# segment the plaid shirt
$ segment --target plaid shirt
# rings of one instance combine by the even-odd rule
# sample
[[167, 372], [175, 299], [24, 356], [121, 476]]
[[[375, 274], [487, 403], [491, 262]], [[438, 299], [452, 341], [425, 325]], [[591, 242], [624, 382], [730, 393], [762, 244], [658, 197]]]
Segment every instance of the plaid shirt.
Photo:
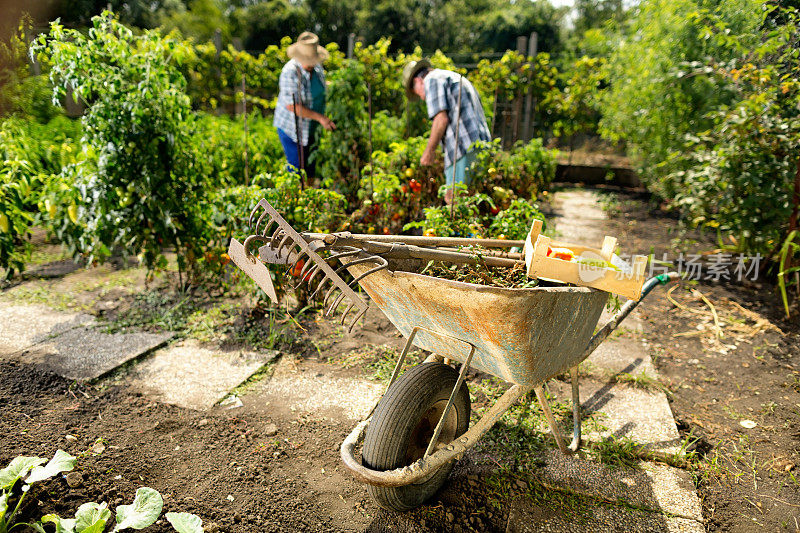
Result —
[[[491, 137], [486, 121], [479, 95], [473, 86], [466, 78], [462, 78], [461, 110], [460, 115], [457, 111], [459, 92], [459, 74], [454, 72], [440, 69], [433, 69], [424, 77], [425, 96], [428, 114], [431, 119], [441, 111], [447, 111], [449, 122], [444, 138], [445, 167], [449, 166], [468, 152], [471, 145], [477, 141], [490, 141]], [[458, 150], [456, 150], [455, 130], [457, 118], [460, 122], [458, 136]]]
[[[312, 105], [311, 82], [311, 73], [305, 70], [298, 61], [291, 59], [282, 69], [279, 79], [279, 93], [274, 115], [273, 123], [275, 127], [284, 131], [293, 141], [297, 142], [296, 126], [294, 113], [285, 107], [293, 104], [293, 96], [297, 96], [298, 90], [298, 78], [301, 77], [300, 103], [310, 109]], [[302, 145], [309, 146], [309, 128], [312, 119], [304, 118], [299, 118], [299, 124], [302, 141]], [[321, 65], [315, 65], [314, 70], [324, 86], [325, 82], [324, 70]]]

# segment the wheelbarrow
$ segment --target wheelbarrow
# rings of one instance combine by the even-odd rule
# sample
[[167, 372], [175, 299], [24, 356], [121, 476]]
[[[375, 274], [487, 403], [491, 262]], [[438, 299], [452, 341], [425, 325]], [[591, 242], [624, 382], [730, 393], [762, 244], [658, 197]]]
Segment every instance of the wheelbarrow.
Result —
[[[302, 266], [299, 279], [317, 287], [311, 297], [327, 288], [323, 304], [327, 316], [346, 303], [342, 324], [351, 309], [357, 309], [350, 328], [367, 312], [368, 304], [352, 288], [358, 283], [406, 339], [385, 393], [366, 418], [357, 425], [340, 446], [341, 459], [357, 479], [368, 484], [368, 491], [380, 507], [401, 512], [419, 506], [444, 484], [457, 459], [473, 446], [513, 404], [534, 390], [559, 449], [564, 453], [576, 453], [581, 441], [578, 366], [657, 285], [680, 279], [674, 271], [648, 279], [642, 287], [640, 298], [628, 300], [604, 326], [593, 334], [609, 293], [597, 289], [562, 285], [511, 289], [458, 282], [388, 267], [409, 258], [501, 266], [511, 266], [525, 261], [489, 254], [478, 259], [472, 254], [435, 247], [474, 244], [473, 239], [297, 233], [265, 199], [260, 201], [249, 217], [254, 232], [242, 243], [232, 239], [228, 255], [275, 301], [271, 277], [263, 263]], [[465, 378], [469, 368], [480, 370], [513, 384], [470, 429], [470, 400]], [[573, 439], [568, 446], [559, 431], [542, 388], [546, 381], [567, 371], [571, 373], [573, 412]], [[429, 351], [435, 355], [399, 375], [411, 346]], [[507, 247], [525, 242], [480, 240], [481, 247]], [[339, 275], [345, 268], [354, 278], [348, 284]], [[360, 461], [355, 450], [363, 442]], [[461, 362], [459, 371], [451, 363]]]
[[[407, 340], [395, 366], [387, 391], [366, 419], [358, 424], [340, 446], [341, 460], [358, 480], [368, 484], [369, 495], [384, 509], [403, 512], [418, 506], [440, 489], [458, 459], [488, 431], [514, 403], [534, 390], [559, 449], [564, 453], [576, 453], [581, 441], [578, 367], [656, 285], [680, 279], [673, 271], [646, 280], [640, 299], [627, 301], [606, 325], [592, 335], [609, 294], [592, 288], [563, 286], [508, 289], [458, 282], [414, 273], [383, 270], [360, 280], [359, 284]], [[464, 379], [469, 368], [480, 370], [513, 384], [470, 429], [470, 399]], [[571, 374], [573, 411], [573, 439], [568, 446], [562, 438], [542, 388], [546, 381], [569, 370]], [[411, 345], [437, 354], [399, 375]], [[357, 264], [348, 269], [357, 278], [366, 267]], [[363, 439], [361, 462], [356, 456], [356, 448]], [[460, 372], [446, 362], [461, 362]]]

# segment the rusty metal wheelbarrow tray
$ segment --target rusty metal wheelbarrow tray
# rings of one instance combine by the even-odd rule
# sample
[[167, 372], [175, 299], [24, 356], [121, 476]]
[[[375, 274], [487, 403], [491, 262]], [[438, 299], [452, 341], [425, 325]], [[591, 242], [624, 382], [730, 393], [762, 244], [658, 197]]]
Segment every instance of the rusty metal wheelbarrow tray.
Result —
[[[476, 349], [470, 366], [515, 384], [535, 385], [567, 370], [581, 354], [593, 332], [608, 296], [602, 291], [580, 287], [542, 287], [514, 289], [477, 285], [412, 273], [382, 270], [359, 281], [371, 299], [407, 339], [416, 326], [425, 326], [415, 336], [414, 345], [444, 357], [464, 363], [469, 351], [465, 343], [472, 344]], [[350, 270], [357, 277], [364, 267], [353, 266]]]
[[[452, 460], [458, 458], [487, 432], [514, 403], [531, 391], [535, 391], [560, 450], [565, 453], [577, 451], [580, 444], [580, 408], [578, 392], [578, 364], [587, 357], [656, 285], [678, 280], [678, 274], [672, 273], [651, 278], [645, 285], [640, 300], [629, 300], [606, 325], [592, 335], [609, 294], [595, 289], [565, 286], [512, 289], [476, 285], [406, 272], [383, 270], [358, 281], [364, 290], [407, 339], [406, 345], [397, 362], [389, 386], [395, 381], [411, 344], [446, 358], [463, 362], [453, 394], [461, 385], [469, 367], [487, 372], [513, 384], [472, 428], [452, 442], [434, 451], [433, 446], [438, 437], [438, 427], [424, 456], [410, 465], [387, 471], [377, 471], [364, 466], [355, 458], [355, 449], [363, 439], [372, 413], [354, 429], [341, 445], [340, 454], [345, 465], [358, 480], [373, 485], [395, 487], [418, 482]], [[565, 444], [557, 428], [542, 388], [546, 381], [568, 370], [571, 372], [573, 409], [573, 438], [569, 447]], [[352, 275], [359, 276], [367, 267], [356, 265], [349, 268]]]

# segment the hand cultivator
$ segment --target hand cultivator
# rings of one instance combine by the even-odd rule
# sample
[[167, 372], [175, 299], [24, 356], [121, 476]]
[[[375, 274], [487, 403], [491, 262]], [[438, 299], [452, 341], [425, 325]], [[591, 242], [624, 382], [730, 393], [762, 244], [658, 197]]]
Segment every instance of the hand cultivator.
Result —
[[[253, 212], [250, 223], [261, 210], [254, 233], [241, 244], [233, 240], [229, 256], [265, 289], [273, 287], [263, 262], [290, 265], [306, 258], [300, 280], [310, 273], [309, 285], [321, 271], [322, 277], [314, 294], [329, 285], [325, 305], [336, 287], [342, 292], [325, 311], [329, 315], [346, 298], [348, 304], [344, 316], [355, 306], [360, 310], [350, 327], [366, 312], [367, 302], [352, 289], [357, 282], [408, 340], [397, 362], [386, 393], [366, 419], [358, 424], [341, 446], [341, 459], [357, 479], [368, 484], [368, 491], [382, 508], [401, 511], [413, 509], [435, 493], [445, 481], [455, 462], [490, 429], [513, 404], [534, 390], [560, 451], [567, 453], [577, 451], [581, 439], [577, 368], [657, 284], [679, 279], [674, 272], [646, 280], [639, 299], [629, 300], [605, 326], [592, 335], [609, 294], [593, 288], [561, 285], [514, 289], [476, 285], [403, 271], [393, 266], [409, 258], [460, 263], [482, 262], [488, 266], [507, 267], [526, 262], [503, 249], [526, 244], [522, 241], [430, 238], [420, 237], [298, 233], [263, 199]], [[512, 387], [469, 429], [470, 403], [465, 379], [468, 368], [484, 371], [511, 383]], [[548, 380], [567, 371], [571, 372], [573, 409], [573, 440], [568, 446], [562, 439], [541, 386]], [[405, 358], [412, 345], [436, 354], [400, 375]], [[478, 254], [452, 249], [467, 244], [491, 249]], [[346, 269], [354, 279], [348, 284], [338, 275]], [[356, 447], [363, 441], [361, 457], [356, 456]], [[253, 253], [256, 244], [261, 244], [257, 258]], [[459, 371], [449, 362], [461, 362]]]

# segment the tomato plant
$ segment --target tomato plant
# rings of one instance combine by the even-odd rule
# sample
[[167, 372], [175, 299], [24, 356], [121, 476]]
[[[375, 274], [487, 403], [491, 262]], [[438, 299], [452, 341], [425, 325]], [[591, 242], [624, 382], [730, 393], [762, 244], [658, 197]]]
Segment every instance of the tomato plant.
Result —
[[70, 87], [89, 107], [82, 120], [84, 130], [83, 149], [94, 153], [97, 160], [79, 163], [74, 167], [76, 183], [85, 207], [86, 245], [90, 259], [104, 260], [114, 251], [124, 254], [140, 253], [149, 270], [167, 267], [163, 249], [172, 247], [177, 253], [179, 272], [193, 271], [205, 239], [200, 207], [206, 193], [204, 172], [198, 172], [191, 137], [193, 122], [189, 99], [184, 92], [185, 80], [170, 62], [171, 56], [183, 54], [182, 45], [153, 31], [136, 35], [123, 25], [109, 11], [92, 19], [93, 27], [85, 34], [52, 22], [49, 34], [40, 36], [32, 45], [32, 52], [46, 58], [53, 65], [50, 75], [54, 88], [54, 102]]

